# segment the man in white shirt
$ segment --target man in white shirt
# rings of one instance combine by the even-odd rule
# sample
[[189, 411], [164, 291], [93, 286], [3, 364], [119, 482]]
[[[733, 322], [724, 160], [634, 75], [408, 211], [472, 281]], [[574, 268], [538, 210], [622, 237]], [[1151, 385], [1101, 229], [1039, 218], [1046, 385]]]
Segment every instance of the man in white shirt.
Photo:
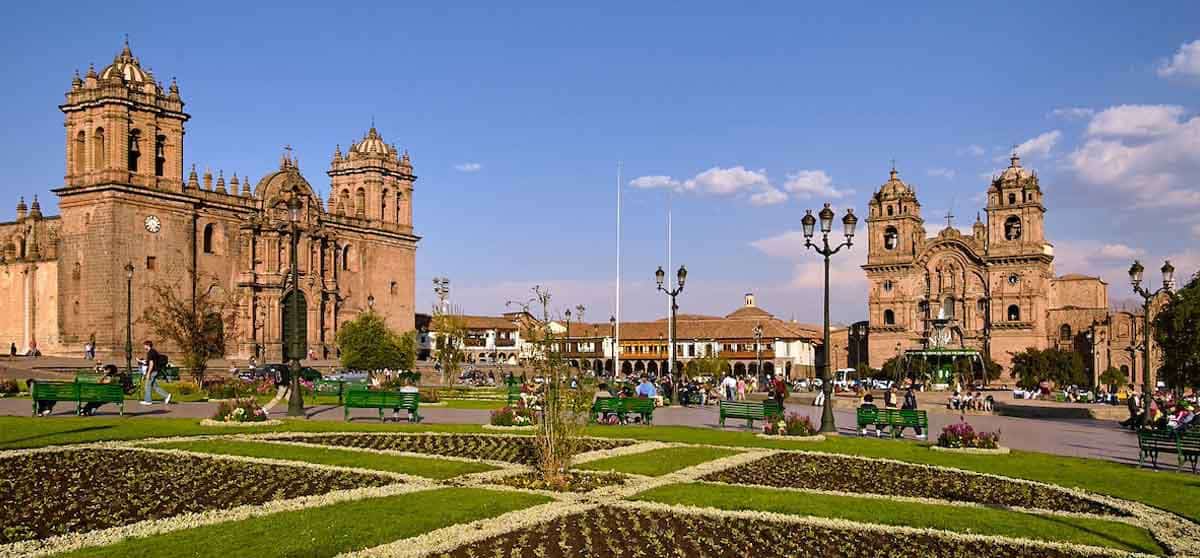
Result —
[[737, 382], [735, 378], [731, 375], [726, 375], [720, 384], [724, 398], [728, 401], [732, 401], [736, 398]]

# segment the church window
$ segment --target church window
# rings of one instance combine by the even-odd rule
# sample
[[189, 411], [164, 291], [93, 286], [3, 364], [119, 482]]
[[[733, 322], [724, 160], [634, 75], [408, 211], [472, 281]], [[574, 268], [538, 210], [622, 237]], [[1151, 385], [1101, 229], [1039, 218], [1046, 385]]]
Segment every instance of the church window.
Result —
[[75, 139], [73, 151], [73, 172], [76, 174], [81, 174], [85, 172], [86, 150], [86, 133], [83, 131], [79, 131]]
[[887, 215], [889, 216], [893, 216], [894, 214], [894, 207], [890, 205], [888, 206], [887, 207]]
[[345, 215], [349, 207], [350, 201], [350, 194], [348, 189], [343, 189], [339, 197], [339, 201], [337, 209], [337, 213], [340, 215]]
[[1005, 221], [1005, 238], [1008, 240], [1016, 240], [1021, 238], [1022, 232], [1022, 226], [1020, 218], [1014, 215], [1015, 216], [1009, 216]]
[[385, 189], [381, 197], [381, 203], [380, 220], [386, 221], [388, 212], [387, 209], [388, 200], [389, 196], [389, 192]]
[[1018, 284], [1020, 280], [1020, 279], [1018, 275], [1014, 273], [1015, 274], [1010, 274], [1007, 279], [1009, 284], [1014, 286]]
[[352, 255], [351, 246], [348, 245], [344, 247], [342, 254], [342, 269], [345, 271], [351, 271], [350, 261]]
[[395, 223], [403, 223], [402, 206], [404, 200], [404, 196], [403, 192], [396, 192], [396, 202], [395, 206], [396, 216]]
[[157, 268], [156, 257], [152, 256], [147, 256], [146, 261], [146, 270], [154, 270]]
[[893, 282], [890, 280], [885, 280], [883, 283], [883, 288], [885, 292], [891, 292], [893, 289]]
[[165, 152], [165, 147], [166, 137], [158, 134], [155, 141], [155, 176], [164, 176], [165, 172], [165, 163], [166, 159]]
[[360, 187], [356, 192], [355, 207], [355, 216], [361, 218], [366, 218], [366, 194], [364, 189]]
[[888, 309], [883, 312], [884, 325], [895, 325], [895, 315], [893, 310]]
[[105, 162], [105, 132], [103, 128], [97, 128], [94, 134], [93, 149], [93, 168], [96, 170], [102, 170], [106, 167]]
[[1070, 341], [1072, 338], [1072, 327], [1068, 324], [1063, 324], [1060, 329], [1060, 339], [1063, 341]]
[[1017, 203], [1016, 196], [1014, 193], [1009, 193], [1008, 196], [1008, 202], [1011, 206], [1012, 205]]
[[207, 254], [214, 254], [214, 224], [206, 224], [203, 230], [203, 252]]
[[23, 237], [18, 239], [18, 258], [23, 259], [26, 257], [26, 241]]
[[953, 318], [955, 314], [955, 302], [953, 297], [948, 297], [944, 299], [941, 307], [942, 311], [942, 317], [947, 318]]
[[898, 245], [898, 232], [895, 227], [886, 227], [884, 234], [884, 248], [887, 250], [895, 250]]
[[981, 314], [986, 313], [987, 309], [987, 301], [983, 299], [977, 300], [977, 311]]
[[1007, 317], [1008, 321], [1020, 321], [1020, 311], [1019, 306], [1015, 305], [1010, 305], [1007, 310]]
[[397, 294], [398, 288], [398, 283], [395, 281], [391, 281], [389, 285], [389, 290], [390, 294]]
[[135, 129], [130, 131], [128, 138], [127, 155], [127, 164], [129, 172], [137, 172], [140, 155], [140, 131]]
[[72, 274], [72, 278], [77, 281], [81, 278], [81, 265], [79, 262], [75, 262], [73, 266]]

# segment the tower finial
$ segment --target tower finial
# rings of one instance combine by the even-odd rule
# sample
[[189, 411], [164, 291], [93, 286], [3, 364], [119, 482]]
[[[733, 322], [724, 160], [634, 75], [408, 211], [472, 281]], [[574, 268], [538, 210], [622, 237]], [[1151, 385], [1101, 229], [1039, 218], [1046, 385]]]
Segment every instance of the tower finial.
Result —
[[1020, 167], [1020, 159], [1017, 150], [1019, 146], [1015, 144], [1012, 147], [1012, 154], [1010, 158], [1010, 165], [1012, 168], [1016, 168]]
[[896, 169], [896, 162], [894, 158], [891, 161], [891, 168], [889, 174], [889, 179], [893, 180], [897, 179], [898, 173]]

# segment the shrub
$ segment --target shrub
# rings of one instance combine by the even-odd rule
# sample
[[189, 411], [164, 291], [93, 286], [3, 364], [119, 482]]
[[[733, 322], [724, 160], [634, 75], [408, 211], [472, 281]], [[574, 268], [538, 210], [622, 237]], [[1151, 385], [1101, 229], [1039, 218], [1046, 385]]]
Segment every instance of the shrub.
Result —
[[225, 401], [219, 404], [217, 412], [213, 415], [213, 420], [227, 422], [259, 422], [266, 421], [268, 417], [266, 411], [261, 408], [253, 398], [241, 398], [230, 401]]
[[536, 424], [536, 418], [532, 409], [524, 406], [506, 406], [492, 411], [490, 417], [490, 424], [496, 426], [530, 426]]
[[763, 426], [763, 433], [768, 435], [791, 436], [811, 436], [815, 434], [816, 430], [809, 417], [795, 413], [790, 413], [784, 418], [774, 421], [766, 421]]
[[174, 389], [179, 395], [184, 396], [192, 395], [198, 393], [200, 390], [199, 386], [194, 382], [186, 380], [182, 380], [174, 384]]
[[20, 392], [20, 387], [16, 380], [10, 379], [0, 379], [0, 396], [14, 395]]
[[236, 379], [222, 379], [205, 382], [205, 389], [209, 399], [236, 399], [252, 395], [254, 391], [252, 384]]
[[437, 403], [441, 401], [440, 395], [437, 389], [421, 389], [419, 392], [419, 401], [422, 403]]
[[997, 449], [999, 445], [999, 432], [976, 432], [966, 421], [944, 427], [937, 440], [937, 445], [941, 447], [954, 448]]

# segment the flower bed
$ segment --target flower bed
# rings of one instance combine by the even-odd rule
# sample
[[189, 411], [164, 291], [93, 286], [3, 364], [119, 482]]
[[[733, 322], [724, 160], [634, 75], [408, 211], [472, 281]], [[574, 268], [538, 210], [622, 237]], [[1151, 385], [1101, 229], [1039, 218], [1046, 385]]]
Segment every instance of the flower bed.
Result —
[[278, 426], [283, 424], [283, 420], [272, 419], [260, 421], [245, 421], [241, 422], [235, 421], [224, 421], [209, 419], [204, 419], [200, 421], [200, 426], [213, 427], [222, 427], [247, 428], [273, 426]]
[[518, 405], [514, 406], [507, 406], [491, 411], [489, 424], [493, 426], [508, 427], [519, 427], [534, 426], [536, 422], [536, 416], [532, 409], [523, 405]]
[[882, 529], [865, 529], [848, 522], [835, 528], [826, 524], [776, 521], [769, 518], [722, 515], [715, 516], [606, 506], [562, 517], [461, 546], [437, 556], [453, 558], [473, 558], [483, 556], [503, 556], [509, 558], [582, 558], [597, 556], [662, 558], [682, 556], [753, 556], [757, 558], [792, 557], [829, 557], [851, 558], [889, 556], [1016, 558], [1035, 555], [1044, 558], [1081, 558], [1098, 555], [1094, 549], [1061, 545], [1040, 545], [1033, 547], [1017, 541], [968, 540], [963, 537], [950, 537], [934, 532], [892, 532]]
[[567, 476], [568, 484], [564, 491], [544, 482], [539, 473], [528, 473], [504, 477], [496, 481], [495, 484], [525, 489], [558, 491], [580, 493], [589, 492], [595, 489], [606, 486], [623, 485], [628, 481], [628, 477], [617, 473], [596, 473], [573, 471]]
[[810, 437], [816, 435], [816, 430], [809, 417], [795, 413], [789, 413], [786, 417], [776, 421], [764, 421], [762, 434], [770, 436], [783, 436]]
[[132, 450], [94, 449], [40, 452], [0, 459], [0, 544], [103, 529], [148, 520], [318, 494], [345, 489], [396, 484], [397, 480], [381, 476], [309, 468], [259, 464], [242, 461]]
[[211, 420], [215, 422], [240, 423], [265, 423], [268, 419], [268, 413], [259, 406], [254, 398], [246, 398], [221, 402]]
[[984, 475], [889, 461], [804, 453], [778, 453], [760, 460], [704, 476], [701, 480], [728, 483], [889, 495], [972, 502], [987, 505], [998, 505], [1096, 514], [1129, 515], [1123, 511], [1062, 491], [1033, 484]]
[[949, 425], [944, 427], [937, 440], [937, 446], [943, 448], [950, 448], [961, 449], [966, 448], [986, 450], [999, 450], [999, 432], [976, 432], [965, 420], [958, 423]]
[[[410, 435], [379, 434], [329, 435], [276, 438], [281, 440], [358, 448], [407, 452], [498, 461], [530, 465], [536, 463], [537, 449], [533, 436], [451, 435], [425, 434]], [[591, 439], [584, 439], [579, 442], [578, 453], [629, 445], [628, 441]]]

